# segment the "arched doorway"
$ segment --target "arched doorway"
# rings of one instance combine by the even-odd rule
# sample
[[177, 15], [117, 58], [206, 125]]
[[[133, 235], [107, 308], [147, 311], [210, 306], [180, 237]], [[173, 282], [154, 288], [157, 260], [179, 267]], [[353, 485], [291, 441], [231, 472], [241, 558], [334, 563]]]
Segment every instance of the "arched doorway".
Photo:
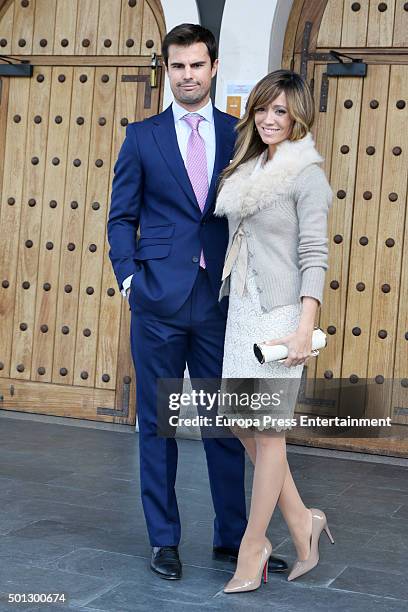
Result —
[[[408, 242], [407, 194], [408, 140], [406, 128], [408, 116], [408, 4], [400, 0], [384, 2], [353, 2], [349, 0], [295, 0], [286, 32], [283, 61], [284, 67], [293, 68], [306, 77], [313, 87], [316, 106], [315, 140], [325, 160], [325, 168], [335, 195], [330, 221], [330, 267], [320, 325], [329, 333], [329, 343], [314, 366], [309, 367], [309, 386], [316, 377], [329, 379], [333, 377], [356, 382], [367, 379], [366, 396], [366, 417], [391, 417], [396, 439], [319, 440], [318, 444], [408, 456], [408, 446], [404, 438], [408, 421]], [[367, 76], [329, 76], [328, 64], [341, 64], [329, 53], [333, 49], [367, 64]], [[323, 401], [320, 407], [311, 405], [310, 412], [326, 412]]]
[[107, 254], [106, 225], [113, 168], [128, 123], [158, 113], [161, 104], [162, 80], [161, 67], [152, 72], [152, 54], [158, 54], [165, 27], [160, 0], [0, 0], [0, 55], [13, 57], [12, 63], [27, 59], [33, 67], [32, 77], [0, 76], [0, 83], [0, 206], [0, 408], [130, 424], [135, 422], [135, 383], [129, 350], [129, 310], [118, 290]]

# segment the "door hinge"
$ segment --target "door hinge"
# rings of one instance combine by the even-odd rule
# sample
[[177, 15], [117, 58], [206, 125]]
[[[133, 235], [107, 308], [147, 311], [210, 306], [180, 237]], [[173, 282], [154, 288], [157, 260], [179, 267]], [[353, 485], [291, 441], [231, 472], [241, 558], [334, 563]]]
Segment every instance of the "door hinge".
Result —
[[[343, 76], [348, 77], [365, 77], [367, 73], [367, 64], [360, 58], [354, 58], [348, 55], [332, 50], [330, 50], [330, 55], [339, 61], [335, 63], [327, 63], [327, 76], [332, 76], [339, 77]], [[342, 58], [346, 58], [352, 60], [348, 62], [344, 62]]]
[[[0, 64], [0, 76], [7, 77], [33, 77], [33, 67], [28, 60], [22, 60], [14, 58], [10, 56], [4, 55], [0, 55], [0, 60], [5, 62], [4, 64]], [[13, 63], [18, 62], [20, 63]]]

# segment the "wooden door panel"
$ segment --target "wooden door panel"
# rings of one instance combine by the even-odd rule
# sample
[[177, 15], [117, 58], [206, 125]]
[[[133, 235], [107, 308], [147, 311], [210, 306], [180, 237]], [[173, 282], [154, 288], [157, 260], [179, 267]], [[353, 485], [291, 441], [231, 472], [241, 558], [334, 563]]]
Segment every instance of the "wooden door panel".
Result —
[[122, 12], [119, 36], [119, 55], [132, 55], [141, 53], [142, 39], [143, 9], [143, 2], [137, 2], [135, 6], [130, 6], [128, 2], [122, 2]]
[[76, 55], [97, 55], [97, 39], [99, 10], [99, 1], [95, 2], [94, 0], [78, 0], [76, 37], [75, 52]]
[[[7, 380], [3, 378], [0, 382], [0, 408], [6, 410], [19, 411], [65, 417], [112, 422], [111, 408], [115, 403], [117, 393], [113, 390], [107, 390], [95, 389], [49, 383], [42, 383], [11, 378]], [[119, 420], [125, 423], [134, 423], [134, 412], [130, 412], [129, 418]]]
[[[315, 102], [315, 114], [316, 120], [313, 129], [313, 135], [317, 149], [321, 154], [324, 159], [323, 167], [329, 178], [330, 172], [333, 145], [332, 139], [336, 97], [333, 87], [337, 88], [337, 82], [330, 83], [331, 88], [325, 113], [320, 112], [320, 98], [319, 93], [322, 89], [323, 84], [325, 67], [321, 65], [315, 65], [313, 86], [315, 94], [314, 98]], [[307, 377], [305, 390], [308, 397], [314, 394], [317, 368], [320, 363], [315, 359], [309, 362], [307, 366]], [[311, 412], [320, 412], [320, 407], [312, 406], [310, 408]], [[329, 228], [332, 223], [330, 216], [329, 221]], [[328, 299], [328, 295], [324, 297], [325, 301]], [[320, 326], [325, 323], [319, 321]], [[330, 228], [329, 230], [330, 235], [332, 235]]]
[[[369, 5], [369, 12], [367, 38], [367, 47], [388, 47], [392, 46], [393, 40], [393, 34], [395, 10], [395, 0], [389, 0], [381, 6], [377, 0], [370, 0]], [[386, 10], [378, 10], [380, 8], [384, 9]]]
[[[333, 204], [329, 220], [329, 268], [324, 297], [324, 306], [321, 313], [320, 324], [328, 331], [330, 338], [327, 348], [318, 359], [317, 375], [321, 377], [328, 372], [338, 379], [341, 375], [346, 311], [347, 290], [350, 264], [350, 244], [353, 220], [353, 208], [357, 159], [359, 124], [360, 120], [362, 91], [362, 80], [347, 78], [338, 80], [334, 79], [329, 81], [329, 96], [331, 100], [332, 118], [330, 125], [332, 132], [326, 131], [321, 134], [319, 122], [318, 129], [319, 138], [329, 141], [333, 139], [331, 162], [326, 169], [334, 194]], [[345, 103], [349, 99], [353, 106], [346, 108]], [[327, 113], [321, 113], [324, 117]]]
[[[381, 187], [381, 180], [384, 156], [384, 145], [389, 79], [389, 66], [371, 66], [368, 74], [363, 83], [362, 113], [360, 123], [358, 157], [354, 198], [353, 225], [350, 248], [350, 260], [346, 314], [345, 335], [342, 377], [347, 378], [354, 373], [364, 379], [368, 373], [368, 357], [372, 303], [375, 290], [373, 285]], [[361, 292], [357, 288], [358, 283], [364, 283], [365, 289]]]
[[[408, 47], [406, 3], [402, 0], [379, 3], [372, 0], [356, 3], [349, 0], [295, 0], [284, 48], [285, 64], [299, 71], [310, 81], [312, 73], [316, 111], [316, 122], [313, 130], [318, 148], [326, 160], [324, 165], [335, 195], [329, 219], [329, 268], [319, 323], [328, 333], [328, 346], [319, 356], [315, 367], [308, 367], [308, 377], [342, 378], [345, 386], [358, 381], [362, 389], [363, 407], [367, 417], [392, 417], [394, 439], [403, 437], [403, 428], [398, 426], [408, 424], [408, 230], [407, 201], [408, 165], [407, 155], [408, 65], [404, 49]], [[327, 77], [327, 63], [335, 61], [327, 52], [333, 48], [367, 63], [367, 75], [363, 77]], [[371, 447], [363, 439], [346, 441], [333, 439], [322, 445], [362, 449], [384, 448], [386, 453], [395, 447], [400, 454], [408, 447], [387, 440], [390, 431], [382, 431]], [[341, 389], [337, 414], [348, 413], [350, 406], [345, 390]], [[310, 411], [330, 414], [329, 403], [314, 406], [312, 401]]]
[[124, 138], [127, 124], [159, 112], [162, 92], [161, 72], [159, 68], [157, 88], [151, 88], [150, 56], [159, 48], [165, 30], [161, 4], [154, 0], [31, 0], [27, 2], [0, 0], [0, 52], [33, 62], [33, 78], [2, 79], [0, 83], [0, 137], [3, 145], [0, 156], [0, 187], [0, 408], [127, 423], [135, 423], [135, 381], [129, 343], [130, 308], [118, 289], [109, 258], [106, 230], [114, 165]]
[[[40, 160], [38, 172], [32, 164], [33, 158], [44, 150], [44, 145], [47, 141], [49, 118], [49, 106], [52, 70], [46, 67], [41, 73], [44, 79], [37, 80], [38, 73], [29, 83], [30, 87], [27, 117], [27, 125], [25, 151], [25, 168], [33, 167], [33, 172], [25, 172], [21, 205], [19, 236], [16, 242], [18, 246], [18, 255], [13, 330], [13, 346], [11, 362], [13, 371], [10, 376], [28, 380], [32, 377], [31, 364], [35, 325], [35, 302], [38, 285], [37, 281], [38, 263], [41, 247], [39, 236], [41, 225], [45, 165], [44, 160]], [[19, 143], [10, 142], [9, 147], [19, 146]], [[22, 372], [17, 370], [18, 365], [23, 367]]]
[[406, 8], [406, 0], [396, 0], [395, 16], [393, 38], [393, 47], [408, 47], [408, 11]]
[[[3, 163], [3, 176], [2, 201], [0, 223], [0, 265], [2, 266], [1, 309], [0, 344], [2, 348], [0, 360], [0, 376], [9, 378], [11, 369], [11, 358], [14, 323], [14, 314], [16, 295], [17, 262], [18, 252], [19, 228], [22, 204], [22, 195], [24, 180], [25, 150], [28, 116], [28, 106], [30, 82], [25, 79], [20, 81], [16, 80], [9, 82], [7, 129], [3, 149], [8, 151]], [[13, 367], [13, 375], [17, 370]]]
[[97, 41], [97, 55], [117, 55], [119, 51], [120, 17], [122, 0], [99, 0], [100, 4], [99, 15]]
[[351, 0], [344, 0], [344, 4], [342, 28], [341, 47], [362, 47], [366, 46], [368, 21], [369, 5], [367, 0], [359, 3], [360, 7], [358, 10], [354, 10], [355, 3]]
[[75, 53], [76, 31], [77, 22], [78, 2], [80, 0], [57, 0], [56, 7], [55, 29], [54, 46], [54, 55], [72, 55]]
[[[387, 380], [393, 376], [395, 352], [395, 335], [399, 304], [399, 290], [402, 258], [404, 250], [404, 221], [406, 221], [406, 213], [408, 153], [401, 127], [408, 122], [407, 105], [402, 110], [397, 107], [398, 100], [408, 100], [408, 66], [392, 66], [391, 70], [387, 114], [386, 135], [385, 140], [376, 256], [375, 264], [374, 294], [370, 332], [370, 342], [368, 376], [372, 378], [381, 373]], [[389, 287], [389, 291], [383, 292]]]
[[[3, 88], [3, 93], [9, 90], [3, 182], [0, 236], [2, 286], [1, 303], [3, 318], [8, 323], [1, 326], [0, 349], [2, 362], [0, 392], [4, 397], [3, 408], [120, 422], [134, 422], [135, 381], [129, 347], [130, 309], [118, 290], [108, 255], [106, 229], [113, 169], [129, 121], [139, 120], [158, 111], [161, 91], [160, 73], [157, 89], [150, 89], [150, 68], [68, 66], [35, 66], [33, 79], [16, 79]], [[71, 411], [68, 406], [66, 389], [73, 390]]]
[[12, 47], [11, 46], [13, 29], [14, 7], [14, 3], [11, 3], [2, 11], [0, 11], [0, 17], [3, 11], [3, 16], [1, 18], [1, 23], [0, 38], [2, 39], [1, 48], [1, 54], [6, 55], [10, 55], [12, 51]]
[[142, 55], [149, 56], [154, 52], [160, 53], [161, 42], [166, 30], [161, 3], [157, 0], [139, 0], [132, 2], [128, 0], [31, 0], [27, 2], [19, 0], [0, 0], [0, 47], [3, 54], [56, 56], [63, 55], [115, 57], [125, 55], [135, 57]]
[[[69, 123], [68, 163], [66, 171], [65, 191], [63, 201], [63, 216], [60, 261], [58, 283], [58, 297], [56, 315], [56, 334], [54, 340], [53, 369], [53, 382], [73, 385], [76, 340], [78, 325], [77, 321], [85, 211], [89, 208], [96, 217], [101, 212], [92, 207], [93, 202], [87, 199], [86, 189], [89, 164], [89, 144], [91, 131], [95, 69], [91, 67], [74, 67], [71, 110], [70, 116], [65, 118]], [[63, 377], [60, 373], [61, 368], [66, 368], [68, 373]], [[80, 165], [74, 165], [73, 160], [80, 160]], [[52, 121], [50, 128], [55, 129]]]
[[57, 3], [46, 0], [36, 0], [35, 4], [34, 21], [34, 28], [33, 45], [32, 50], [33, 54], [39, 54], [52, 55], [54, 51], [55, 22]]
[[34, 22], [35, 4], [34, 2], [30, 2], [25, 5], [21, 2], [12, 2], [13, 10], [13, 25], [11, 50], [13, 55], [31, 55], [33, 52], [33, 36]]
[[328, 47], [335, 48], [341, 45], [340, 44], [342, 33], [342, 28], [338, 25], [342, 23], [344, 6], [343, 0], [328, 0], [322, 19], [317, 39], [317, 47]]
[[[51, 122], [46, 145], [43, 151], [35, 152], [40, 162], [32, 169], [29, 165], [26, 170], [30, 173], [43, 172], [45, 167], [41, 230], [39, 238], [40, 246], [37, 279], [38, 279], [35, 312], [35, 326], [32, 361], [32, 375], [34, 380], [52, 382], [53, 349], [56, 333], [63, 333], [55, 329], [60, 256], [62, 246], [61, 241], [66, 170], [68, 164], [72, 164], [74, 160], [68, 160], [69, 124], [73, 71], [73, 67], [53, 67], [51, 77], [50, 116]], [[47, 283], [52, 287], [48, 290], [43, 290]]]
[[[103, 372], [101, 380], [95, 381], [96, 359], [99, 315], [106, 223], [106, 205], [101, 214], [95, 215], [95, 211], [88, 205], [85, 210], [84, 232], [79, 296], [74, 385], [93, 386], [102, 382], [107, 388], [115, 388], [115, 376], [113, 371]], [[111, 158], [112, 124], [116, 85], [117, 68], [97, 68], [95, 74], [92, 125], [90, 143], [89, 166], [86, 195], [86, 202], [108, 202], [110, 193], [110, 169], [115, 160]], [[82, 332], [87, 328], [91, 333], [88, 337]], [[83, 377], [83, 372], [87, 372], [87, 378]]]

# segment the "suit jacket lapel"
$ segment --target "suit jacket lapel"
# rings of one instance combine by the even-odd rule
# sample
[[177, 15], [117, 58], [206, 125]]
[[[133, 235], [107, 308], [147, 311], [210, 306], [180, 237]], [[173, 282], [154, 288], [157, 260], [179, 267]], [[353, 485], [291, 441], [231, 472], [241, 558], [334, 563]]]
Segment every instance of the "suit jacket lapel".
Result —
[[199, 206], [189, 179], [185, 165], [179, 149], [175, 128], [172, 107], [170, 106], [162, 113], [155, 118], [153, 129], [153, 135], [164, 159], [168, 166], [170, 171], [178, 182], [186, 195], [197, 207], [200, 212]]
[[213, 174], [212, 177], [206, 202], [203, 213], [203, 215], [207, 213], [214, 203], [218, 182], [219, 175], [229, 163], [232, 153], [234, 142], [234, 134], [230, 123], [224, 119], [223, 115], [218, 109], [214, 107], [214, 119], [216, 142], [216, 150]]

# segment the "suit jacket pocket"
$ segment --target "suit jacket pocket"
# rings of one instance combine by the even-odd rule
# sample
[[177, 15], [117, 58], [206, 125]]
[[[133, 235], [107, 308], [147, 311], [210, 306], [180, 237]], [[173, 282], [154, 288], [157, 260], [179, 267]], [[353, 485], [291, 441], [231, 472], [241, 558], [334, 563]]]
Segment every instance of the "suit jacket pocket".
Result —
[[171, 250], [171, 245], [165, 244], [157, 244], [153, 245], [148, 245], [137, 247], [135, 257], [136, 261], [141, 260], [160, 259], [164, 258], [168, 256]]

